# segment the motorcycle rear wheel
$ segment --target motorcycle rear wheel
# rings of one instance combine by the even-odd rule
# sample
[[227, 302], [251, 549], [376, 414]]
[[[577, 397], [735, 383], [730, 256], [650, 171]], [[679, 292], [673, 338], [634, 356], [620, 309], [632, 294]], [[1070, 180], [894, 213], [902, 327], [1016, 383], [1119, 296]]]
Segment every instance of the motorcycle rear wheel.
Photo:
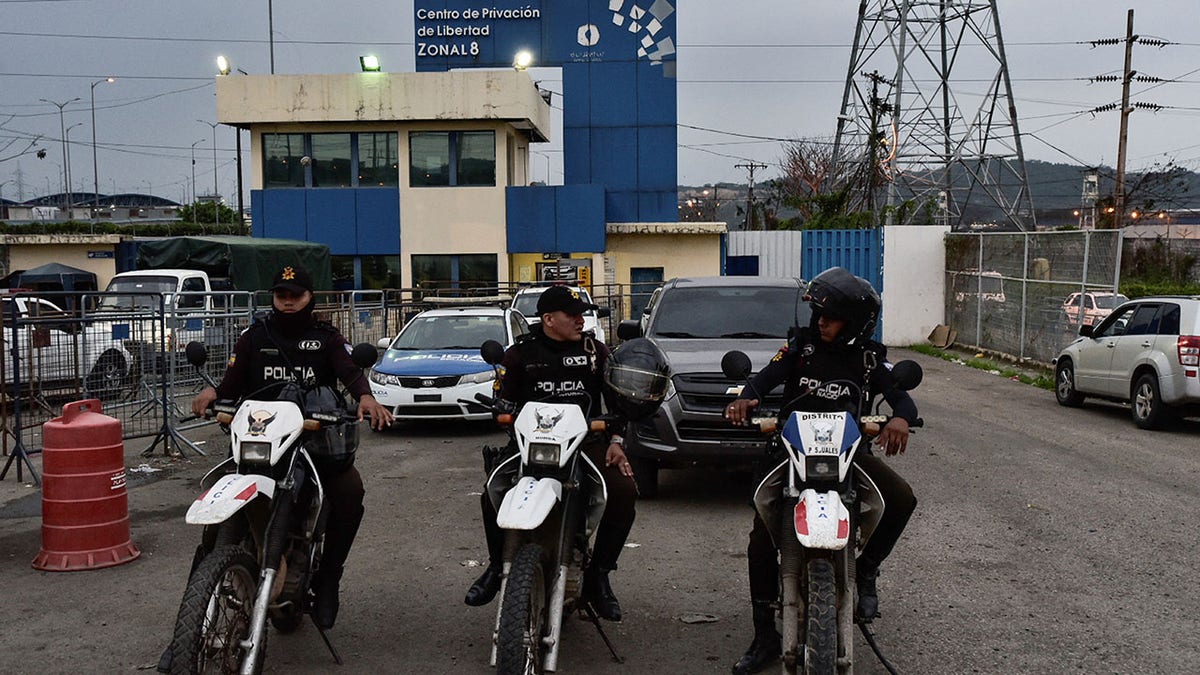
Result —
[[828, 558], [818, 558], [807, 561], [807, 590], [804, 673], [808, 675], [832, 675], [837, 672], [838, 623], [837, 618], [837, 590], [833, 565]]
[[215, 549], [204, 558], [191, 576], [177, 615], [171, 649], [172, 654], [171, 673], [178, 675], [204, 673], [238, 673], [244, 653], [240, 643], [248, 636], [258, 580], [258, 564], [242, 546], [222, 546]]
[[500, 621], [497, 646], [497, 675], [527, 675], [543, 672], [544, 645], [542, 639], [546, 626], [546, 579], [544, 563], [545, 554], [541, 546], [534, 544], [526, 544], [519, 549], [510, 568]]

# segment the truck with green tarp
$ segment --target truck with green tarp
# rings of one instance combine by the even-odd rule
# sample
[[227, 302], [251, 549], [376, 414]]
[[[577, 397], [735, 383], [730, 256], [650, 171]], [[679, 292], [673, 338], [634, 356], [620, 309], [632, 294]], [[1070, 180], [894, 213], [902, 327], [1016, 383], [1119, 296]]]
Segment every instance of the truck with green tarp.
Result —
[[268, 289], [275, 274], [285, 265], [299, 265], [310, 271], [316, 291], [332, 289], [331, 255], [328, 246], [319, 243], [286, 239], [246, 237], [229, 235], [207, 236], [184, 236], [139, 242], [136, 255], [136, 270], [183, 269], [203, 271], [212, 279], [228, 279], [231, 290], [252, 291]]

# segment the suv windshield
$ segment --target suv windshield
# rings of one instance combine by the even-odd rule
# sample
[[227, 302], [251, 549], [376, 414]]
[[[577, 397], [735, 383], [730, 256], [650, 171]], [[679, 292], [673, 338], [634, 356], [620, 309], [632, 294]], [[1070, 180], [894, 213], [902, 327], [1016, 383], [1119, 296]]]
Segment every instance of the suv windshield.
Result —
[[[110, 292], [132, 294], [161, 294], [174, 293], [178, 282], [176, 278], [165, 276], [138, 276], [134, 278], [113, 278], [105, 291]], [[104, 310], [129, 309], [154, 309], [159, 306], [158, 299], [149, 295], [135, 295], [114, 296], [110, 295], [102, 298], [99, 304], [99, 309]]]
[[807, 303], [797, 303], [800, 296], [796, 288], [778, 287], [732, 287], [708, 288], [675, 288], [669, 293], [663, 293], [655, 310], [651, 333], [655, 337], [680, 338], [738, 338], [753, 339], [786, 338], [789, 328], [799, 324], [807, 324], [810, 314]]
[[445, 316], [417, 317], [404, 329], [392, 346], [393, 349], [410, 350], [477, 349], [487, 340], [494, 340], [507, 345], [504, 317], [497, 316]]

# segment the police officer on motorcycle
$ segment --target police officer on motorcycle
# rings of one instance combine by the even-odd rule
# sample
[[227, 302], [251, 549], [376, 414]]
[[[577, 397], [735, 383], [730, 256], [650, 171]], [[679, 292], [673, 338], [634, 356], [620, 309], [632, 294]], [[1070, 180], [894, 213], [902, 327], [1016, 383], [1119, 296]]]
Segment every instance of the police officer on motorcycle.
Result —
[[[810, 325], [799, 328], [765, 368], [760, 371], [726, 409], [725, 417], [739, 425], [749, 418], [750, 410], [759, 404], [758, 394], [768, 392], [781, 383], [785, 383], [784, 401], [791, 401], [804, 391], [819, 392], [823, 384], [836, 380], [849, 380], [865, 388], [864, 399], [869, 402], [875, 393], [882, 394], [895, 415], [885, 426], [876, 441], [888, 457], [906, 451], [910, 423], [917, 421], [917, 408], [908, 393], [896, 387], [885, 361], [886, 347], [871, 340], [881, 307], [879, 296], [867, 281], [837, 266], [818, 275], [810, 283], [806, 297], [812, 310]], [[878, 599], [875, 581], [880, 565], [895, 545], [917, 503], [911, 488], [905, 480], [875, 455], [860, 452], [854, 460], [878, 487], [887, 506], [880, 522], [857, 561], [857, 619], [867, 622], [878, 616]], [[774, 604], [778, 598], [779, 568], [777, 552], [767, 525], [756, 513], [747, 550], [755, 639], [731, 671], [736, 675], [757, 672], [781, 655], [781, 638], [776, 629]]]
[[[583, 312], [598, 307], [582, 300], [577, 292], [564, 286], [550, 286], [540, 295], [536, 309], [542, 320], [506, 351], [501, 363], [498, 398], [519, 406], [530, 401], [578, 403], [588, 417], [600, 416], [606, 362], [611, 357], [608, 347], [583, 330]], [[600, 434], [585, 440], [583, 450], [601, 470], [607, 487], [607, 503], [598, 528], [591, 561], [584, 578], [583, 595], [600, 617], [610, 621], [620, 621], [622, 616], [620, 605], [610, 585], [609, 573], [617, 567], [617, 561], [635, 518], [636, 487], [631, 466], [625, 454], [623, 436]], [[489, 555], [489, 565], [467, 592], [464, 601], [467, 605], [480, 606], [489, 603], [500, 589], [505, 535], [496, 523], [497, 511], [485, 492], [481, 498], [482, 514]], [[611, 421], [609, 428], [622, 429], [625, 425]], [[619, 408], [610, 397], [609, 409]]]
[[[385, 429], [392, 421], [392, 414], [371, 395], [368, 381], [350, 358], [351, 346], [334, 325], [314, 317], [313, 283], [309, 272], [300, 266], [285, 266], [275, 275], [272, 283], [273, 311], [253, 323], [235, 343], [225, 374], [216, 389], [207, 386], [192, 401], [193, 414], [203, 415], [208, 406], [217, 398], [236, 399], [254, 392], [275, 381], [296, 381], [333, 387], [339, 379], [356, 400], [359, 421], [368, 416], [375, 429]], [[315, 595], [312, 615], [318, 626], [327, 630], [335, 624], [339, 606], [339, 585], [345, 562], [364, 514], [363, 500], [365, 492], [360, 474], [353, 464], [354, 455], [326, 459], [316, 453], [314, 459], [331, 508], [326, 530], [322, 558], [312, 584]]]

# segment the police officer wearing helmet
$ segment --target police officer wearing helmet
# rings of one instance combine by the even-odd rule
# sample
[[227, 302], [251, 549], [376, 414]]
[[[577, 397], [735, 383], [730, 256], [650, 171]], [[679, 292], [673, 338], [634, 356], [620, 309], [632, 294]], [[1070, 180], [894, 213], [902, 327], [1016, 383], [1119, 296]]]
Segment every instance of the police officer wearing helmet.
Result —
[[[583, 312], [598, 306], [583, 302], [578, 293], [564, 286], [551, 286], [541, 293], [536, 309], [542, 320], [503, 354], [497, 397], [519, 406], [531, 401], [579, 404], [588, 418], [601, 415], [601, 399], [618, 419], [607, 424], [609, 429], [624, 429], [624, 420], [640, 414], [645, 407], [659, 404], [666, 390], [665, 359], [659, 351], [657, 366], [644, 348], [627, 351], [624, 344], [615, 354], [589, 332], [583, 332]], [[592, 558], [584, 578], [583, 595], [600, 617], [610, 621], [621, 621], [622, 613], [608, 576], [613, 571], [635, 518], [636, 487], [632, 469], [625, 454], [623, 437], [617, 433], [606, 433], [587, 438], [581, 448], [601, 470], [607, 487], [607, 502], [596, 536]], [[489, 565], [468, 591], [463, 602], [474, 607], [489, 603], [500, 588], [505, 534], [496, 524], [496, 510], [486, 493], [480, 499], [489, 554]]]
[[[760, 371], [726, 409], [725, 416], [734, 423], [744, 423], [758, 402], [755, 392], [767, 392], [784, 382], [784, 401], [792, 401], [801, 391], [801, 384], [819, 394], [822, 384], [845, 379], [883, 395], [894, 414], [876, 440], [887, 456], [905, 452], [910, 424], [917, 420], [917, 408], [908, 393], [896, 387], [885, 359], [886, 347], [870, 339], [878, 319], [881, 306], [879, 296], [867, 281], [838, 266], [818, 275], [810, 283], [806, 297], [812, 310], [810, 325], [799, 328], [765, 368]], [[868, 622], [879, 614], [875, 580], [881, 563], [891, 551], [917, 504], [910, 485], [876, 455], [860, 451], [854, 461], [878, 487], [887, 506], [878, 526], [857, 561], [857, 618]], [[779, 565], [772, 532], [756, 512], [747, 551], [755, 638], [731, 671], [736, 675], [757, 672], [781, 655], [781, 637], [776, 630], [774, 605], [779, 595], [778, 585]]]
[[[358, 419], [369, 417], [373, 428], [384, 429], [391, 423], [392, 414], [371, 395], [368, 381], [350, 358], [351, 346], [333, 325], [314, 317], [313, 283], [308, 271], [298, 266], [285, 266], [274, 276], [272, 284], [273, 310], [244, 331], [235, 344], [225, 373], [217, 388], [206, 387], [192, 401], [192, 411], [200, 416], [216, 398], [235, 399], [254, 392], [275, 381], [298, 381], [333, 387], [339, 379], [357, 401]], [[344, 565], [362, 519], [364, 490], [360, 474], [354, 466], [352, 453], [329, 458], [316, 454], [314, 459], [331, 508], [326, 530], [323, 554], [313, 584], [315, 595], [313, 614], [315, 622], [324, 629], [335, 625], [339, 606], [338, 591]]]

